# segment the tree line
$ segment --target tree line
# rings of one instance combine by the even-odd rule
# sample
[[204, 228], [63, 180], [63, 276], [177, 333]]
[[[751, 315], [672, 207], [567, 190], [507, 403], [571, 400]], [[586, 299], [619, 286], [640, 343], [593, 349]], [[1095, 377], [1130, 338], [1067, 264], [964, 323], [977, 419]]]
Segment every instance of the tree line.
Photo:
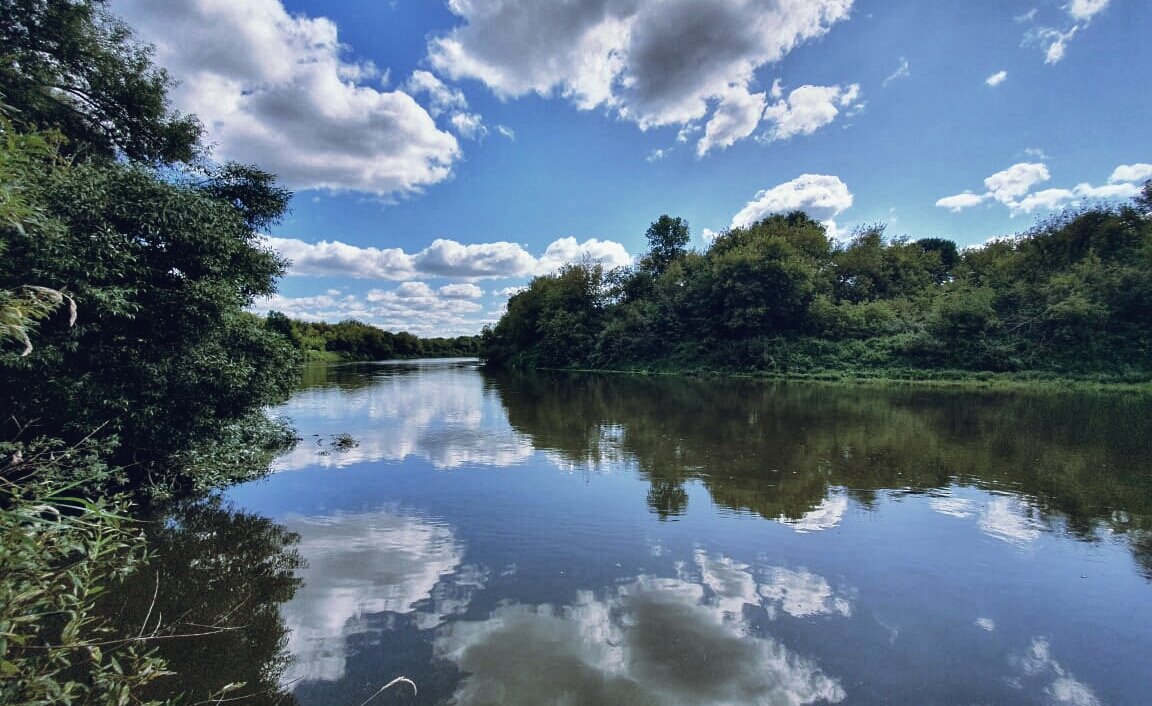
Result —
[[309, 322], [293, 319], [279, 311], [270, 311], [264, 321], [267, 328], [282, 335], [310, 360], [342, 360], [359, 361], [372, 360], [477, 356], [480, 351], [480, 336], [436, 337], [422, 338], [406, 331], [392, 332], [352, 319], [332, 324], [324, 322]]
[[886, 238], [883, 225], [861, 228], [842, 244], [828, 237], [824, 227], [802, 212], [779, 214], [721, 233], [703, 251], [689, 250], [688, 222], [664, 214], [647, 230], [649, 249], [633, 266], [608, 270], [591, 261], [570, 264], [553, 274], [536, 277], [524, 291], [510, 298], [505, 316], [482, 332], [482, 355], [491, 366], [513, 368], [576, 368], [745, 371], [784, 375], [869, 375], [922, 377], [1002, 372], [1046, 376], [1102, 376], [1108, 379], [1147, 379], [1152, 370], [1152, 326], [1152, 182], [1129, 204], [1099, 204], [1053, 216], [1022, 234], [963, 249], [945, 238]]

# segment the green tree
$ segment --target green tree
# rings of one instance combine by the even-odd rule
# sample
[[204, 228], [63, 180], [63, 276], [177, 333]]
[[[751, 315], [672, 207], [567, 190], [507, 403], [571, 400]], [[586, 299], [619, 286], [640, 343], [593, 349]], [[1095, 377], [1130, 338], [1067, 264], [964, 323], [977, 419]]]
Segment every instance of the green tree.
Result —
[[669, 265], [683, 257], [690, 239], [689, 223], [681, 217], [673, 218], [665, 214], [650, 225], [646, 232], [649, 249], [647, 254], [642, 260], [642, 269], [652, 272], [657, 275], [664, 273]]
[[77, 158], [126, 156], [130, 159], [154, 163], [190, 162], [198, 155], [201, 127], [194, 117], [178, 115], [170, 109], [167, 93], [173, 83], [167, 73], [152, 62], [152, 48], [135, 42], [128, 27], [109, 13], [106, 0], [0, 0], [0, 99], [15, 109], [12, 118], [23, 132], [56, 128], [68, 139], [67, 152]]
[[[245, 208], [213, 194], [214, 180], [174, 181], [143, 167], [111, 162], [52, 166], [23, 185], [41, 218], [18, 229], [10, 225], [1, 231], [6, 253], [0, 264], [0, 290], [11, 291], [27, 282], [69, 293], [81, 314], [72, 328], [54, 318], [41, 325], [39, 344], [28, 357], [0, 356], [0, 429], [10, 438], [41, 435], [76, 441], [96, 431], [118, 440], [118, 451], [108, 460], [128, 466], [136, 477], [148, 476], [166, 458], [219, 435], [229, 422], [243, 418], [260, 419], [259, 409], [286, 394], [295, 376], [295, 354], [289, 343], [244, 310], [255, 297], [272, 293], [285, 262], [262, 245]], [[267, 200], [287, 195], [256, 180], [246, 187]]]

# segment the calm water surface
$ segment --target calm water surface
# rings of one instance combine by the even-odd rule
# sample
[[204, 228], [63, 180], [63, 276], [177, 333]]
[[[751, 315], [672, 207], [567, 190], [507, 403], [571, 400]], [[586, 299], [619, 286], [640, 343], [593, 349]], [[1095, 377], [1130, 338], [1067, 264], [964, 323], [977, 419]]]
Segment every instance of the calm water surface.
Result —
[[[190, 510], [222, 537], [201, 555], [234, 551], [235, 577], [213, 590], [250, 591], [263, 638], [208, 651], [192, 660], [208, 675], [234, 669], [261, 673], [301, 705], [358, 705], [398, 674], [416, 681], [420, 693], [396, 686], [370, 703], [477, 704], [1140, 704], [1152, 702], [1152, 406], [1136, 397], [841, 388], [728, 381], [585, 376], [495, 377], [464, 360], [330, 366], [311, 370], [307, 386], [278, 411], [294, 420], [303, 442], [276, 463], [276, 474]], [[187, 564], [196, 547], [170, 552]], [[342, 448], [341, 433], [351, 434], [359, 445]]]

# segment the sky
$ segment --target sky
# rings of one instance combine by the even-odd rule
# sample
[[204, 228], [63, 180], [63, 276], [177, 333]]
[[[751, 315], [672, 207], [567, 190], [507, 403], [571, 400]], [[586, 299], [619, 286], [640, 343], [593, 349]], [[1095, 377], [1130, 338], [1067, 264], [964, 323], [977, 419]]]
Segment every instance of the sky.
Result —
[[1100, 201], [1127, 201], [1152, 174], [1152, 98], [1146, 71], [1152, 64], [1152, 2], [1141, 0], [384, 0], [111, 0], [111, 10], [130, 24], [176, 81], [173, 107], [200, 116], [215, 160], [258, 164], [295, 192], [291, 213], [267, 234], [267, 243], [293, 262], [276, 296], [258, 301], [256, 311], [278, 310], [298, 319], [335, 322], [349, 318], [422, 336], [466, 336], [499, 319], [509, 296], [533, 278], [587, 255], [610, 267], [628, 264], [647, 249], [646, 227], [664, 213], [689, 220], [694, 247], [703, 250], [716, 234], [777, 212], [804, 209], [842, 243], [858, 228], [884, 224], [888, 237], [945, 237], [965, 247], [1024, 232], [1055, 213]]

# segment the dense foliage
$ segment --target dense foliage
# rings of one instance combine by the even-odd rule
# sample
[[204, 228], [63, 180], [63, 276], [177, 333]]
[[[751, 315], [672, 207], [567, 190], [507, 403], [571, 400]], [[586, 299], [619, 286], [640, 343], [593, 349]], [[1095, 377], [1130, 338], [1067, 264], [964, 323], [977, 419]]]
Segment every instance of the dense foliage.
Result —
[[687, 225], [663, 215], [647, 232], [651, 249], [634, 267], [606, 272], [597, 263], [578, 263], [533, 280], [526, 290], [512, 297], [500, 322], [483, 332], [483, 356], [493, 365], [507, 367], [570, 367], [727, 370], [791, 374], [839, 373], [925, 376], [943, 371], [1041, 372], [1058, 375], [1102, 374], [1114, 379], [1145, 379], [1152, 370], [1152, 214], [1151, 181], [1130, 206], [1099, 205], [1054, 216], [1021, 235], [962, 250], [945, 239], [885, 239], [882, 226], [862, 229], [843, 245], [828, 238], [822, 225], [799, 212], [771, 216], [749, 226], [724, 231], [702, 253], [685, 250]]
[[[285, 396], [299, 373], [299, 354], [288, 340], [246, 310], [257, 296], [271, 294], [286, 263], [261, 244], [259, 232], [284, 214], [290, 195], [257, 167], [211, 164], [204, 162], [198, 122], [168, 109], [169, 78], [99, 0], [0, 0], [0, 701], [7, 704], [85, 703], [144, 704], [151, 683], [158, 694], [175, 695], [156, 641], [188, 630], [152, 614], [128, 635], [95, 609], [101, 594], [139, 572], [149, 558], [145, 532], [127, 514], [133, 500], [195, 488], [208, 488], [265, 471], [274, 452], [292, 439], [288, 427], [263, 415], [263, 407]], [[284, 600], [294, 584], [280, 574], [272, 600]], [[222, 683], [198, 696], [222, 698], [235, 689]], [[265, 641], [277, 645], [281, 637], [268, 622]], [[244, 626], [228, 627], [237, 641], [251, 634]]]
[[451, 357], [472, 357], [478, 355], [480, 348], [480, 336], [472, 336], [420, 338], [406, 331], [395, 333], [352, 319], [332, 324], [324, 322], [308, 322], [292, 319], [280, 312], [271, 311], [266, 318], [266, 327], [284, 336], [310, 359], [372, 360]]
[[70, 157], [83, 160], [123, 155], [131, 159], [151, 163], [189, 162], [200, 152], [200, 125], [193, 117], [172, 113], [166, 94], [171, 83], [166, 71], [152, 63], [152, 48], [133, 41], [130, 29], [108, 12], [105, 0], [0, 0], [0, 92], [21, 132], [56, 128], [70, 138], [65, 148]]

